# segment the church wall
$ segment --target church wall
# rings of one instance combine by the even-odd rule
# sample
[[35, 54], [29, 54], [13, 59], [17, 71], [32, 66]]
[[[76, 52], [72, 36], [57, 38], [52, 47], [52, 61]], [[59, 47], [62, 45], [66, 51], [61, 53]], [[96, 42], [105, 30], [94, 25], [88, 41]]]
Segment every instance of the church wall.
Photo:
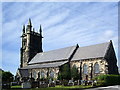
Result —
[[108, 66], [108, 74], [119, 74], [118, 71], [117, 63], [117, 59], [115, 53], [112, 43], [112, 41], [107, 52], [105, 58], [108, 63], [107, 68]]
[[35, 79], [39, 78], [38, 77], [38, 73], [40, 73], [40, 78], [42, 78], [41, 72], [42, 73], [44, 73], [44, 78], [48, 78], [46, 77], [50, 76], [51, 72], [54, 72], [54, 79], [57, 79], [58, 74], [59, 70], [59, 68], [57, 67], [55, 68], [45, 68], [35, 69], [29, 70], [29, 75], [31, 78], [31, 71], [32, 73], [32, 77]]
[[[83, 80], [86, 79], [86, 75], [88, 75], [88, 78], [89, 80], [98, 75], [103, 74], [107, 74], [108, 72], [108, 68], [106, 67], [108, 64], [105, 59], [101, 59], [103, 58], [99, 59], [94, 59], [84, 60], [72, 61], [71, 63], [71, 67], [73, 67], [73, 65], [77, 65], [75, 66], [77, 67], [79, 72], [80, 72], [80, 65], [81, 67], [82, 78]], [[95, 71], [95, 64], [98, 64], [99, 66], [99, 70], [96, 74]], [[83, 67], [84, 69], [84, 65], [85, 65], [87, 66], [87, 70], [85, 74]], [[81, 62], [82, 62], [82, 63], [81, 64]]]

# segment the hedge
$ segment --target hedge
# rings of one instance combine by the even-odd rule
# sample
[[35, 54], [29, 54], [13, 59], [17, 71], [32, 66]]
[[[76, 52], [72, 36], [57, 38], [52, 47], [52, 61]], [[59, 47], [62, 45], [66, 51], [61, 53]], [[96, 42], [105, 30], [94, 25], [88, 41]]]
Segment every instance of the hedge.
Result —
[[97, 85], [102, 86], [115, 85], [120, 85], [120, 75], [100, 75], [96, 77], [95, 76], [94, 80], [97, 80]]

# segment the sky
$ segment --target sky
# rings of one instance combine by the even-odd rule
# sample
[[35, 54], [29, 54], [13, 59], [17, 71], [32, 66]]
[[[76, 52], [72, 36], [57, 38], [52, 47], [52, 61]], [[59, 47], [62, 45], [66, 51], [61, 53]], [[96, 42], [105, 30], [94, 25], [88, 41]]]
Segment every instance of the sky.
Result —
[[22, 28], [24, 24], [27, 25], [28, 23], [28, 19], [31, 18], [32, 24], [32, 25], [35, 29], [35, 31], [39, 31], [40, 24], [42, 25], [43, 35], [43, 50], [46, 51], [62, 48], [79, 44], [80, 47], [85, 46], [102, 43], [106, 42], [110, 42], [108, 41], [112, 39], [115, 50], [117, 58], [118, 58], [118, 3], [116, 2], [2, 2], [2, 37], [2, 50], [0, 53], [2, 53], [2, 69], [8, 71], [12, 72], [15, 75], [18, 68], [19, 68], [20, 64], [20, 54], [21, 40], [20, 36], [22, 35]]

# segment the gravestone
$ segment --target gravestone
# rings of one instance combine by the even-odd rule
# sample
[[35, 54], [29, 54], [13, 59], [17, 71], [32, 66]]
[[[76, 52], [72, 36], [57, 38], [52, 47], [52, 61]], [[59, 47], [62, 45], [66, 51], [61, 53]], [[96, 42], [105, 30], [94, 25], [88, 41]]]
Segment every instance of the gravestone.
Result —
[[31, 88], [31, 83], [27, 81], [28, 82], [23, 82], [22, 84], [22, 88]]

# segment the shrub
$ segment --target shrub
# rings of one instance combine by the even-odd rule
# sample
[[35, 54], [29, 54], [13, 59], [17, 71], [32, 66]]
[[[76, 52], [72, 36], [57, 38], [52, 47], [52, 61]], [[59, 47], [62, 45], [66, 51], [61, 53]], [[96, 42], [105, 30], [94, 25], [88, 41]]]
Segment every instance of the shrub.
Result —
[[9, 83], [13, 81], [13, 76], [14, 76], [11, 72], [7, 71], [3, 71], [2, 74], [2, 82]]
[[120, 75], [100, 75], [96, 77], [95, 76], [94, 80], [97, 80], [97, 85], [103, 86], [114, 85], [120, 85]]
[[62, 74], [60, 72], [58, 75], [58, 80], [62, 80]]
[[79, 73], [77, 67], [74, 65], [71, 69], [71, 76], [74, 80], [78, 80], [79, 78]]
[[58, 75], [58, 80], [64, 80], [62, 79], [69, 80], [71, 78], [70, 67], [69, 69], [69, 64], [66, 64], [60, 67], [60, 71]]
[[68, 86], [68, 81], [67, 80], [63, 80], [63, 84], [64, 86]]
[[46, 79], [43, 77], [41, 77], [40, 80], [43, 81]]

